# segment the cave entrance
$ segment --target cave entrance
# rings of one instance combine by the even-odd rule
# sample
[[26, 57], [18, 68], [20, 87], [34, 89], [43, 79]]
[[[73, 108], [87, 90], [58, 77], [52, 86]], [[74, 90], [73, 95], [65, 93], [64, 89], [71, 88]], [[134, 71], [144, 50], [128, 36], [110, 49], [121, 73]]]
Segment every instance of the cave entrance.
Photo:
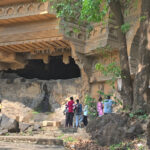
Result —
[[78, 66], [75, 63], [74, 59], [71, 57], [69, 57], [70, 62], [68, 63], [70, 64], [64, 64], [63, 61], [63, 56], [50, 56], [49, 59], [49, 63], [44, 65], [43, 60], [29, 60], [27, 65], [26, 65], [24, 69], [12, 70], [5, 71], [8, 73], [15, 73], [21, 77], [23, 77], [27, 79], [31, 79], [36, 78], [42, 80], [51, 80], [64, 79], [68, 79], [77, 78], [81, 76], [80, 70]]

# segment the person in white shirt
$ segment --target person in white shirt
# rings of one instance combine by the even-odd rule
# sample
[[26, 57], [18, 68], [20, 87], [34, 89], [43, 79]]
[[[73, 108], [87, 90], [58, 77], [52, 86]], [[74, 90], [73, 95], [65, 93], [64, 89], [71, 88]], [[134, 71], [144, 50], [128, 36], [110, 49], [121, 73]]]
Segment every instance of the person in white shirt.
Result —
[[85, 105], [84, 109], [83, 110], [83, 120], [84, 126], [87, 126], [88, 122], [88, 105]]

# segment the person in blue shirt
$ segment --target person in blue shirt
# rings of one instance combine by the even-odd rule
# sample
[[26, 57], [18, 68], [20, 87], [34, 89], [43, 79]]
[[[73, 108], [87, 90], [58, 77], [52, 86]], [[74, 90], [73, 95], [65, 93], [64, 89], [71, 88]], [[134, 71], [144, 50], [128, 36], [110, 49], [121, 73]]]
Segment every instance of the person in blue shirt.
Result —
[[75, 106], [76, 122], [76, 127], [79, 127], [81, 122], [83, 118], [82, 117], [82, 104], [80, 104], [78, 99], [76, 100], [77, 104]]
[[107, 100], [106, 98], [103, 102], [104, 108], [104, 114], [107, 114], [112, 113], [112, 105], [116, 103], [114, 101], [110, 99], [110, 96], [107, 96]]

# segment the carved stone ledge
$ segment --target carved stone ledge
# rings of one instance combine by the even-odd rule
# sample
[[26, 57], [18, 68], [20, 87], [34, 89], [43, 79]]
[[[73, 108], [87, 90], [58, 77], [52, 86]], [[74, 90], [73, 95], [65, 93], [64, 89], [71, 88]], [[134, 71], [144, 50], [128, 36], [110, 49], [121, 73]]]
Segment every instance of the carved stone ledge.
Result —
[[81, 43], [85, 42], [86, 38], [86, 28], [84, 27], [80, 27], [77, 25], [72, 23], [64, 22], [66, 21], [61, 21], [60, 24], [60, 31], [64, 34], [66, 38], [70, 39], [72, 41], [77, 41], [75, 42]]
[[36, 14], [40, 14], [49, 13], [49, 2], [41, 3], [34, 2], [30, 3], [26, 3], [15, 5], [10, 6], [0, 7], [0, 19], [6, 19], [20, 17], [32, 15]]

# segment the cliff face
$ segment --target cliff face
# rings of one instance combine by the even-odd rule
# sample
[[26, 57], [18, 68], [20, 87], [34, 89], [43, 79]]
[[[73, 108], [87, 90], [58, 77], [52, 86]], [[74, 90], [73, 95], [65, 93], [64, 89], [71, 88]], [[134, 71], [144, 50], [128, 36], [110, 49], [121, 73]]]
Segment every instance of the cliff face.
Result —
[[0, 79], [1, 84], [0, 85], [0, 91], [2, 102], [2, 113], [12, 118], [16, 118], [18, 116], [21, 122], [22, 121], [26, 118], [26, 116], [30, 114], [30, 112], [34, 111], [35, 110], [41, 112], [45, 112], [45, 111], [49, 112], [53, 112], [62, 105], [65, 105], [72, 95], [75, 99], [80, 97], [81, 89], [81, 78], [72, 79], [66, 80], [56, 80], [48, 81], [33, 79], [32, 80], [21, 78], [13, 78], [11, 79]]
[[[51, 57], [62, 57], [62, 61], [65, 65], [70, 64], [69, 57], [72, 57], [72, 59], [80, 71], [82, 77], [80, 78], [61, 80], [52, 80], [42, 81], [38, 79], [34, 79], [30, 80], [23, 78], [16, 77], [12, 79], [12, 75], [7, 74], [7, 78], [1, 78], [0, 91], [2, 98], [4, 107], [3, 111], [8, 114], [13, 112], [13, 114], [24, 116], [24, 114], [32, 109], [38, 108], [38, 109], [51, 111], [63, 104], [65, 99], [71, 96], [77, 97], [83, 101], [86, 94], [88, 94], [97, 99], [100, 95], [96, 92], [99, 90], [103, 91], [107, 94], [112, 92], [112, 90], [106, 81], [112, 78], [109, 76], [105, 76], [95, 70], [95, 64], [98, 63], [107, 64], [113, 62], [114, 60], [119, 63], [119, 48], [121, 45], [118, 41], [116, 22], [114, 18], [106, 20], [106, 24], [95, 24], [94, 29], [88, 36], [86, 27], [81, 27], [79, 32], [73, 32], [77, 25], [71, 23], [67, 23], [67, 28], [65, 28], [66, 24], [64, 21], [60, 21], [52, 11], [48, 2], [44, 3], [41, 3], [34, 1], [25, 0], [21, 2], [18, 0], [14, 0], [15, 3], [11, 3], [11, 8], [9, 1], [4, 3], [4, 0], [0, 3], [0, 27], [0, 70], [6, 70], [13, 69], [11, 70], [23, 69], [27, 66], [30, 66], [29, 61], [39, 60], [46, 64], [42, 66], [36, 66], [36, 71], [42, 72], [42, 68], [47, 69]], [[133, 6], [129, 7], [129, 14], [124, 14], [125, 22], [130, 23], [130, 29], [126, 35], [128, 54], [130, 66], [130, 72], [133, 77], [133, 79], [137, 69], [137, 63], [138, 55], [137, 57], [138, 39], [138, 31], [140, 24], [140, 20], [142, 0], [140, 0], [136, 7]], [[147, 32], [148, 42], [148, 49], [150, 46], [150, 31]], [[56, 69], [63, 69], [59, 65], [52, 67], [54, 74]], [[105, 58], [103, 54], [109, 52], [109, 57]], [[32, 68], [30, 72], [34, 72], [34, 68]], [[57, 65], [57, 59], [55, 63]], [[49, 105], [49, 107], [45, 106]]]

